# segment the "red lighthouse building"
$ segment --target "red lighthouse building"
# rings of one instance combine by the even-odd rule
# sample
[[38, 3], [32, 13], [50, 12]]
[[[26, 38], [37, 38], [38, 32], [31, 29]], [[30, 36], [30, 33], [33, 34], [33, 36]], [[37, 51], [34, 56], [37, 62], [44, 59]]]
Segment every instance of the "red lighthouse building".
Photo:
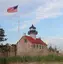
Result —
[[[36, 37], [37, 34], [39, 33], [36, 31], [36, 27], [34, 27], [34, 25], [33, 25], [29, 28], [28, 35], [25, 35], [21, 37], [21, 39], [17, 42], [17, 55], [21, 56], [20, 55], [42, 55], [46, 51], [47, 48], [47, 44], [41, 40], [41, 39]], [[29, 35], [29, 36], [28, 36]]]

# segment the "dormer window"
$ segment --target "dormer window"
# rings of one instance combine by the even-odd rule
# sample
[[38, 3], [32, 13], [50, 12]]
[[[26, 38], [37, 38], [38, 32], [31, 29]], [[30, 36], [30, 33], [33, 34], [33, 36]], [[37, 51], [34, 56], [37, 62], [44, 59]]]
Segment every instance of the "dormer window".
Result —
[[27, 43], [27, 39], [24, 39], [24, 42]]

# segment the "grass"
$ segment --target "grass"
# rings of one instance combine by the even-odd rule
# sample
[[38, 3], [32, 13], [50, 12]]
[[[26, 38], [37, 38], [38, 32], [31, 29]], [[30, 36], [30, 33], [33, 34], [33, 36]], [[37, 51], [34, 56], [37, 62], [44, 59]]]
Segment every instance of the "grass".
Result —
[[47, 55], [49, 56], [24, 56], [18, 57], [20, 56], [10, 57], [4, 58], [0, 58], [0, 63], [4, 64], [1, 62], [63, 62], [63, 56], [51, 55]]

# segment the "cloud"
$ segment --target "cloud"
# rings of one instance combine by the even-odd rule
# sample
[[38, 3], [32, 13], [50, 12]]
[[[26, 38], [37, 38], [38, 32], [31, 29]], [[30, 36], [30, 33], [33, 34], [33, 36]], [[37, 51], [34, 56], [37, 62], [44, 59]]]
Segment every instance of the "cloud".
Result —
[[[30, 5], [34, 8], [33, 9], [30, 13], [28, 13], [25, 15], [21, 17], [25, 18], [23, 17], [29, 18], [27, 17], [31, 18], [29, 17], [33, 18], [31, 20], [27, 20], [28, 22], [26, 23], [30, 22], [30, 24], [34, 23], [33, 24], [35, 23], [36, 25], [39, 21], [40, 22], [41, 19], [51, 18], [55, 18], [59, 16], [63, 15], [63, 12], [61, 11], [63, 8], [63, 4], [62, 3], [63, 1], [62, 0], [58, 1], [60, 0], [47, 0], [49, 1], [43, 0], [44, 1], [40, 0], [39, 1], [37, 0], [33, 1], [37, 3], [36, 4], [32, 4]], [[28, 8], [27, 11], [30, 11]], [[36, 6], [36, 7], [35, 8], [35, 6]], [[31, 7], [30, 6], [30, 8], [31, 8]]]
[[24, 29], [28, 26], [26, 24], [23, 24], [20, 29]]
[[30, 2], [29, 0], [4, 0], [6, 1], [3, 0], [1, 1], [0, 2], [0, 16], [3, 15], [4, 17], [4, 15], [7, 11], [8, 8], [16, 5], [19, 5], [19, 8], [23, 7], [23, 9], [26, 5], [26, 4]]
[[32, 24], [36, 25], [39, 21], [39, 20], [32, 19], [34, 20], [26, 21], [25, 21], [19, 24], [19, 25], [18, 27], [18, 23], [11, 24], [13, 25], [11, 26], [15, 25], [15, 26], [9, 29], [7, 30], [9, 31], [13, 31], [11, 32], [16, 31], [14, 32], [21, 30], [19, 31], [26, 29], [26, 28], [31, 26]]
[[[1, 12], [0, 17], [1, 15], [11, 17], [9, 16], [14, 15], [12, 14], [8, 14], [6, 11], [8, 7], [13, 6], [18, 4], [19, 6], [18, 11], [19, 9], [18, 14], [14, 14], [16, 16], [20, 15], [20, 18], [24, 20], [22, 25], [24, 26], [19, 26], [22, 28], [20, 29], [25, 29], [27, 27], [32, 24], [38, 24], [38, 21], [39, 23], [41, 19], [52, 18], [54, 18], [58, 16], [63, 15], [63, 12], [60, 10], [63, 9], [63, 2], [62, 4], [63, 0], [47, 0], [49, 1], [43, 0], [15, 0], [17, 1], [13, 0], [6, 0], [4, 1], [0, 1], [1, 5], [0, 3], [0, 8], [1, 6], [0, 14]], [[10, 28], [15, 31], [18, 29], [18, 28], [19, 27], [14, 27], [16, 28]], [[7, 4], [7, 2], [8, 2], [8, 3]], [[4, 4], [6, 5], [3, 5]]]
[[47, 3], [43, 6], [40, 6], [36, 11], [36, 19], [51, 18], [53, 18], [57, 16], [63, 15], [63, 12], [61, 12], [61, 8], [63, 8], [63, 5], [61, 0], [60, 1], [56, 0], [58, 1], [51, 0], [55, 2], [51, 2], [50, 0], [47, 0], [49, 1], [44, 3]]
[[[1, 11], [0, 9], [1, 15], [4, 14], [5, 16], [6, 12], [5, 14], [7, 8], [11, 6], [18, 5], [19, 5], [19, 10], [18, 8], [19, 12], [20, 15], [20, 13], [25, 16], [26, 13], [28, 16], [30, 16], [29, 13], [31, 13], [34, 15], [32, 16], [36, 16], [36, 19], [40, 19], [47, 18], [54, 17], [58, 16], [62, 14], [60, 10], [61, 10], [62, 7], [63, 9], [63, 2], [62, 4], [63, 1], [61, 0], [47, 0], [49, 1], [43, 0], [15, 0], [17, 1], [13, 0], [7, 0], [3, 1], [0, 1], [1, 5], [0, 3]], [[35, 13], [33, 14], [32, 12], [33, 12]], [[7, 4], [7, 2], [8, 2], [8, 3]], [[4, 4], [6, 5], [3, 5]], [[7, 13], [7, 15], [8, 15], [8, 14]]]
[[51, 45], [54, 49], [56, 46], [58, 50], [63, 51], [63, 38], [55, 37], [50, 37], [46, 38], [42, 37], [42, 40], [48, 44], [49, 47]]
[[18, 25], [10, 29], [7, 30], [9, 31], [15, 31], [15, 32], [20, 30], [24, 30], [27, 26], [27, 24], [22, 24], [21, 26], [19, 25], [18, 27]]

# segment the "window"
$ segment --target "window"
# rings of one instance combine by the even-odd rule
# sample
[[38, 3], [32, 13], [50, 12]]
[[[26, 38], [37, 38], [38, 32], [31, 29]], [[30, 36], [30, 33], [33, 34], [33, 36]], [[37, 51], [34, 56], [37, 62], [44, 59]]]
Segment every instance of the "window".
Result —
[[40, 50], [41, 48], [41, 43], [40, 45]]
[[24, 42], [27, 43], [27, 39], [24, 39]]
[[37, 43], [37, 47], [38, 49], [38, 45]]
[[35, 48], [35, 44], [34, 43], [33, 48]]
[[44, 47], [45, 46], [42, 46], [42, 50]]

